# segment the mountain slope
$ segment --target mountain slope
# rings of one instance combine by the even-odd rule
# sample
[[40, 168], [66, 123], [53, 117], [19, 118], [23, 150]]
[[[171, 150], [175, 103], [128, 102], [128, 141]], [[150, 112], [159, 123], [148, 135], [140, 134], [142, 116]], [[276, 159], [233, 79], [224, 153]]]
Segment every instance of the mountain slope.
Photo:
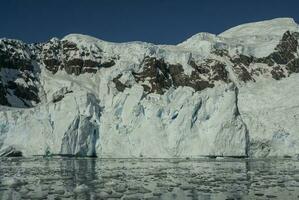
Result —
[[106, 157], [187, 157], [210, 156], [226, 156], [247, 157], [297, 155], [299, 151], [298, 147], [299, 137], [298, 105], [297, 101], [299, 93], [296, 88], [299, 69], [298, 50], [299, 28], [293, 20], [288, 18], [281, 18], [237, 26], [217, 36], [209, 33], [200, 33], [177, 45], [156, 45], [142, 42], [118, 43], [106, 42], [86, 35], [72, 34], [60, 39], [54, 38], [45, 43], [28, 45], [16, 40], [0, 39], [0, 130], [0, 154], [7, 155], [19, 152], [26, 156], [55, 154]]

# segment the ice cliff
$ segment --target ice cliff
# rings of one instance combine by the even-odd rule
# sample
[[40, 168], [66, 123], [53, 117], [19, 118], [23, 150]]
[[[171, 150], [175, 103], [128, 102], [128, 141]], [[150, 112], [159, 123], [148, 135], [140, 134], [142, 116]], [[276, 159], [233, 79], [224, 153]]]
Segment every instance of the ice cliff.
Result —
[[148, 157], [152, 158], [171, 157], [227, 156], [240, 157], [297, 156], [299, 152], [299, 67], [298, 49], [299, 28], [292, 18], [279, 18], [271, 20], [237, 26], [218, 35], [200, 33], [177, 45], [156, 45], [142, 42], [114, 43], [103, 41], [86, 35], [72, 34], [60, 39], [54, 38], [47, 42], [35, 44], [26, 44], [21, 41], [9, 39], [0, 39], [0, 156], [8, 156], [21, 155], [26, 156], [59, 154], [64, 155], [108, 157]]

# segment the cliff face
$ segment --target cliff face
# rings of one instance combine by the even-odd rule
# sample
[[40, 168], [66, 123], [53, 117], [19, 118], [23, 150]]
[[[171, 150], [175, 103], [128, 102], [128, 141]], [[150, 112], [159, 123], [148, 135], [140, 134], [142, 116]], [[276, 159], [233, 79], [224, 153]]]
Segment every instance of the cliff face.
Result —
[[299, 88], [299, 65], [298, 50], [299, 26], [291, 19], [283, 18], [266, 21], [241, 25], [231, 29], [217, 36], [212, 34], [200, 33], [175, 46], [167, 45], [156, 45], [140, 42], [122, 43], [118, 44], [103, 41], [88, 36], [73, 34], [61, 39], [54, 38], [45, 43], [28, 45], [16, 40], [0, 39], [0, 116], [0, 155], [45, 155], [54, 154], [107, 157], [184, 157], [217, 156], [255, 157], [266, 156], [293, 156], [299, 154]]

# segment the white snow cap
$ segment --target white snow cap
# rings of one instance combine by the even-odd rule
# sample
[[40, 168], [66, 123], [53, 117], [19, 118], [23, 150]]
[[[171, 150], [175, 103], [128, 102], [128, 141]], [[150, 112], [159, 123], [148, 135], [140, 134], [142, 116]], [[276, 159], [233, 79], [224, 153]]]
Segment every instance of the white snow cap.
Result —
[[228, 38], [237, 37], [259, 35], [277, 35], [281, 36], [282, 34], [288, 30], [293, 31], [298, 31], [298, 24], [291, 18], [276, 18], [276, 19], [261, 21], [260, 22], [248, 23], [231, 28], [220, 34], [218, 36]]
[[[286, 31], [298, 32], [298, 26], [292, 18], [279, 18], [266, 21], [241, 25], [230, 29], [219, 35], [207, 33], [199, 33], [178, 45], [158, 45], [141, 42], [115, 43], [80, 34], [72, 34], [65, 36], [62, 40], [54, 39], [47, 43], [27, 45], [19, 41], [6, 43], [0, 39], [1, 49], [14, 59], [14, 52], [19, 54], [15, 57], [32, 64], [35, 71], [1, 67], [0, 80], [5, 92], [5, 99], [12, 107], [0, 106], [0, 156], [21, 152], [23, 156], [58, 154], [85, 156], [97, 156], [101, 158], [150, 158], [218, 156], [256, 157], [277, 156], [293, 156], [297, 159], [299, 152], [299, 73], [289, 67], [298, 63], [299, 49], [289, 49], [287, 53], [294, 53], [294, 57], [284, 55], [276, 49]], [[259, 60], [251, 58], [249, 64], [245, 63], [246, 58], [239, 58], [239, 54], [264, 58]], [[273, 66], [268, 66], [269, 56], [274, 52], [278, 53]], [[15, 85], [23, 87], [26, 94], [25, 98], [14, 89]], [[163, 90], [164, 94], [148, 93], [147, 88], [154, 90], [154, 87]], [[286, 59], [290, 66], [279, 64], [276, 60]], [[27, 94], [32, 95], [38, 89], [38, 98], [26, 98]], [[293, 33], [290, 43], [298, 47]], [[153, 57], [160, 62], [154, 62], [145, 57]], [[58, 63], [66, 67], [57, 71]], [[92, 73], [84, 73], [86, 69], [92, 69]], [[73, 70], [77, 75], [68, 74]], [[200, 87], [191, 88], [193, 84]], [[206, 88], [201, 90], [201, 84]]]
[[237, 26], [230, 29], [218, 35], [215, 35], [207, 33], [199, 33], [195, 35], [183, 42], [177, 45], [178, 47], [182, 47], [191, 51], [196, 51], [202, 55], [209, 55], [212, 48], [223, 48], [228, 50], [232, 56], [240, 53], [245, 55], [259, 57], [263, 57], [267, 56], [274, 51], [274, 47], [275, 48], [286, 31], [299, 31], [299, 27], [297, 23], [291, 18], [275, 18], [277, 19], [268, 20], [259, 22], [249, 23]]

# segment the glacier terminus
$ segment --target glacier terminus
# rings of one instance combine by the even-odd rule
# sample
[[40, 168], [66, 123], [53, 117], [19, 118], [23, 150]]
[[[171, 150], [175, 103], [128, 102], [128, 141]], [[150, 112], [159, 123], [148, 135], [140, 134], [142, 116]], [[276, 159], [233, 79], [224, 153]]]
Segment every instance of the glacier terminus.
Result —
[[158, 45], [141, 42], [114, 43], [79, 34], [70, 34], [61, 39], [53, 38], [43, 43], [27, 44], [18, 40], [2, 38], [0, 44], [0, 156], [66, 155], [77, 156], [96, 156], [100, 158], [195, 158], [204, 156], [213, 157], [294, 157], [299, 155], [299, 26], [292, 18], [278, 18], [270, 20], [240, 25], [217, 35], [206, 33], [199, 33], [177, 45]]

